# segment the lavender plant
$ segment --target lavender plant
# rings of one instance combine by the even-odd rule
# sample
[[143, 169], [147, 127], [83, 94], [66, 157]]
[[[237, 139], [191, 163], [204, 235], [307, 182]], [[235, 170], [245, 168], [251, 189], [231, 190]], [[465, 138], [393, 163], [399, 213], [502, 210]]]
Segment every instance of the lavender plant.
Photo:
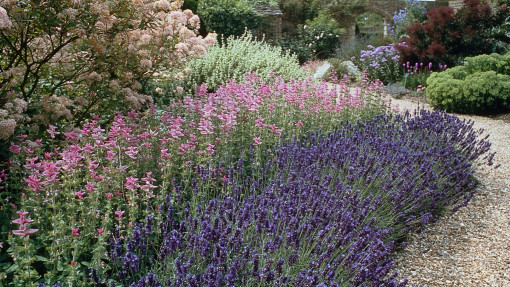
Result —
[[[442, 112], [421, 110], [417, 115], [383, 115], [371, 121], [351, 124], [327, 135], [312, 132], [304, 139], [288, 140], [280, 145], [274, 158], [259, 167], [261, 174], [269, 174], [267, 178], [246, 176], [242, 160], [226, 169], [224, 180], [220, 180], [215, 168], [202, 168], [194, 185], [207, 187], [210, 182], [219, 181], [227, 192], [213, 199], [204, 198], [183, 202], [179, 192], [184, 186], [177, 184], [175, 197], [167, 196], [165, 206], [166, 220], [158, 230], [152, 224], [138, 225], [127, 243], [123, 244], [120, 236], [112, 237], [110, 255], [115, 268], [112, 277], [126, 285], [149, 286], [346, 286], [404, 286], [406, 281], [398, 282], [390, 271], [392, 265], [391, 254], [409, 231], [423, 228], [445, 210], [456, 210], [471, 198], [476, 183], [472, 176], [474, 160], [481, 159], [492, 165], [493, 154], [489, 154], [490, 143], [472, 128], [474, 124]], [[96, 284], [104, 284], [93, 270], [92, 277]], [[175, 209], [180, 205], [186, 206], [181, 210]]]

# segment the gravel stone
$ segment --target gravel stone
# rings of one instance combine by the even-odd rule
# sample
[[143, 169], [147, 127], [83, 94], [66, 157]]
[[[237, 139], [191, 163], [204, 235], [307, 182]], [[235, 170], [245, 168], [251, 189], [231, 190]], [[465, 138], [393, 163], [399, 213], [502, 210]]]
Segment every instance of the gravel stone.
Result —
[[[491, 119], [486, 117], [467, 115], [456, 115], [462, 118], [474, 121], [474, 128], [483, 129], [485, 134], [489, 134], [492, 145], [492, 151], [496, 153], [494, 160], [495, 166], [500, 164], [500, 168], [489, 167], [481, 164], [477, 166], [475, 176], [479, 181], [478, 191], [466, 207], [461, 208], [454, 214], [448, 213], [444, 215], [436, 222], [427, 226], [423, 232], [410, 234], [407, 246], [395, 254], [394, 261], [394, 271], [398, 272], [402, 278], [408, 277], [409, 286], [510, 286], [510, 124], [504, 121]], [[417, 106], [416, 102], [396, 99], [392, 101], [401, 111], [407, 109], [414, 110]], [[420, 104], [420, 107], [431, 109], [428, 104]]]

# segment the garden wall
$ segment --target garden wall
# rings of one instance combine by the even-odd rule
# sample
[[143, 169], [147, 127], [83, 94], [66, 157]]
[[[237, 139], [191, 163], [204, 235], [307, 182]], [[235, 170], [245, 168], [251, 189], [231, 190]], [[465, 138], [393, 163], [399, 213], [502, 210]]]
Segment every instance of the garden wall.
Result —
[[281, 38], [282, 34], [282, 19], [283, 15], [279, 8], [268, 5], [259, 5], [261, 6], [254, 7], [255, 11], [263, 15], [264, 22], [253, 32], [256, 37], [260, 39], [264, 37], [269, 40], [277, 40]]

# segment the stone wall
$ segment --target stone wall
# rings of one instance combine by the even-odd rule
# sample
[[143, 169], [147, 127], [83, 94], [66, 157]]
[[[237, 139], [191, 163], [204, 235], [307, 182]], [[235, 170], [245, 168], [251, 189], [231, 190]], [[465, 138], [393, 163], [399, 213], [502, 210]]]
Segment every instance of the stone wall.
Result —
[[[263, 14], [264, 23], [258, 28], [252, 31], [255, 36], [260, 39], [264, 38], [270, 40], [277, 40], [281, 38], [282, 33], [291, 34], [295, 33], [297, 24], [291, 20], [293, 15], [283, 15], [279, 8], [268, 5], [261, 5], [254, 8], [258, 13]], [[370, 0], [366, 12], [370, 12], [378, 14], [384, 18], [386, 23], [391, 23], [393, 20], [393, 13], [402, 9], [406, 6], [406, 0]], [[424, 6], [429, 10], [444, 6], [450, 6], [456, 10], [457, 10], [463, 5], [463, 0], [453, 0], [449, 1], [423, 1]], [[354, 35], [354, 25], [351, 27], [345, 27], [346, 32], [344, 36], [344, 40], [353, 39]]]
[[277, 40], [281, 38], [282, 34], [282, 18], [283, 14], [281, 12], [278, 7], [275, 7], [267, 5], [262, 5], [253, 8], [260, 14], [263, 15], [263, 23], [254, 31], [254, 35], [259, 39], [265, 38], [267, 40]]
[[456, 12], [463, 4], [463, 0], [451, 0], [449, 4], [449, 6], [453, 8]]

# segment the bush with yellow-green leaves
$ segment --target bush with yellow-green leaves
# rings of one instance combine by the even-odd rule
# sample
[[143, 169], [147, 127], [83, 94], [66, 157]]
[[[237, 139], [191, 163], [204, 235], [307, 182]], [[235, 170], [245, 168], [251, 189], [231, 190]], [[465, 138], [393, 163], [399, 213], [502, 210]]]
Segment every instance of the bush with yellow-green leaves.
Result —
[[429, 102], [436, 108], [445, 110], [449, 112], [468, 113], [488, 113], [506, 111], [510, 110], [510, 53], [505, 55], [494, 54], [488, 55], [481, 55], [474, 57], [466, 57], [463, 65], [452, 68], [442, 72], [432, 74], [427, 81], [427, 97]]

